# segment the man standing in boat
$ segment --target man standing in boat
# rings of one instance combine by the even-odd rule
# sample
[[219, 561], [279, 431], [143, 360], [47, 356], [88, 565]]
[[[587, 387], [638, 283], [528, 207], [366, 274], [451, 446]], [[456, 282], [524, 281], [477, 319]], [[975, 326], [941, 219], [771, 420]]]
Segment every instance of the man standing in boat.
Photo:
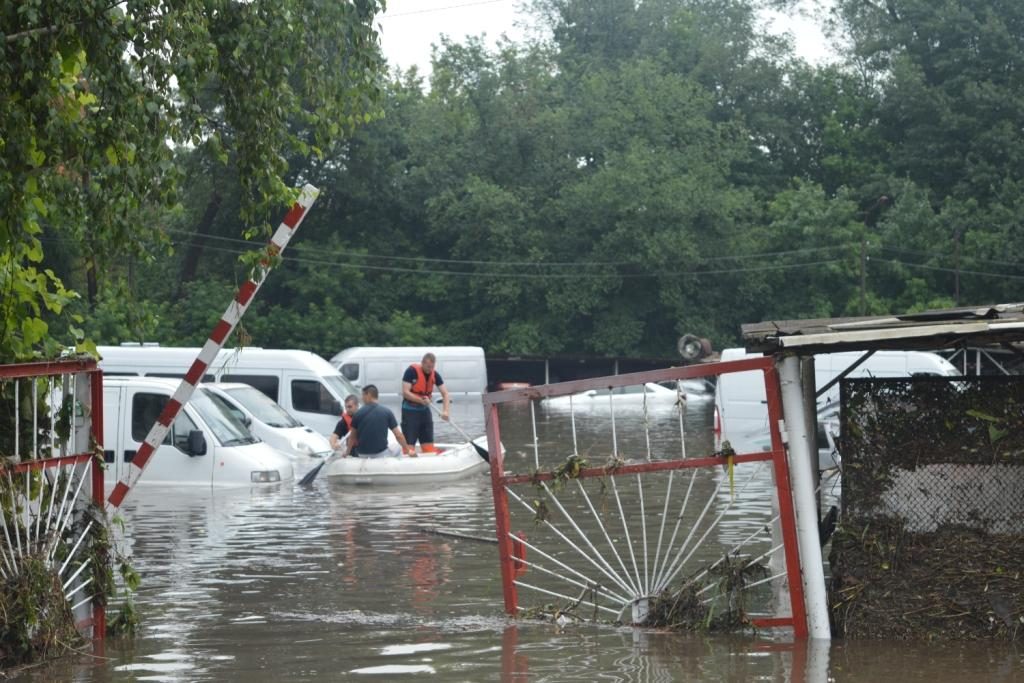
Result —
[[435, 452], [431, 403], [435, 386], [439, 391], [443, 402], [441, 416], [445, 421], [449, 419], [450, 398], [442, 377], [435, 371], [436, 357], [433, 353], [426, 353], [420, 363], [414, 363], [407, 368], [402, 379], [402, 431], [409, 446], [407, 451], [411, 455], [415, 455], [415, 446], [418, 441], [423, 452], [428, 453]]
[[[400, 455], [401, 451], [393, 452], [388, 445], [388, 431], [392, 432], [403, 450], [407, 450], [408, 444], [401, 431], [394, 415], [389, 409], [378, 403], [379, 393], [376, 385], [368, 385], [362, 389], [363, 406], [354, 414], [349, 434], [349, 443], [359, 443], [359, 458], [375, 458]], [[346, 443], [346, 451], [350, 450]]]
[[[329, 439], [332, 449], [337, 450], [339, 447], [342, 439], [348, 434], [351, 429], [353, 418], [359, 408], [359, 400], [353, 393], [345, 398], [344, 409], [337, 424]], [[359, 455], [355, 451], [356, 443], [350, 442], [349, 454], [353, 456]]]

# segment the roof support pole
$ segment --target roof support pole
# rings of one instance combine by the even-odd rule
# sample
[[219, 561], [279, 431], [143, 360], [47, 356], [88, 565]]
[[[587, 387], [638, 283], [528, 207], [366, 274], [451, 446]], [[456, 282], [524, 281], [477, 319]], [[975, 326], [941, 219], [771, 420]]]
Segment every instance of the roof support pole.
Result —
[[819, 493], [815, 496], [816, 508], [818, 515], [815, 519], [820, 519], [821, 508], [820, 501], [820, 472], [822, 468], [818, 458], [817, 427], [818, 421], [816, 387], [815, 356], [808, 356], [800, 359], [804, 414], [808, 428], [808, 448], [811, 455], [813, 488]]
[[813, 437], [803, 404], [804, 393], [801, 378], [801, 363], [798, 357], [791, 355], [776, 361], [779, 374], [788, 447], [788, 455], [792, 494], [796, 515], [796, 525], [809, 638], [830, 639], [830, 634], [821, 549], [819, 543], [817, 503], [815, 495], [814, 476], [817, 454], [812, 452]]

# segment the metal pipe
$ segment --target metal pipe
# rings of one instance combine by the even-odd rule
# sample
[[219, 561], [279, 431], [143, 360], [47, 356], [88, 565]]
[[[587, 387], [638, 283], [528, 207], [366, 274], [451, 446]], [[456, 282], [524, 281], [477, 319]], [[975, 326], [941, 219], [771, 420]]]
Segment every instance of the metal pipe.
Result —
[[637, 594], [638, 597], [644, 594], [644, 582], [640, 574], [631, 537], [628, 526], [628, 519], [624, 512], [621, 501], [616, 482], [616, 477], [613, 476], [609, 478], [618, 509], [627, 546], [629, 550], [632, 564], [636, 578]]
[[[621, 602], [625, 603], [630, 601], [629, 599], [616, 593], [608, 586], [603, 585], [578, 571], [537, 547], [531, 544], [524, 539], [512, 535], [513, 542], [522, 543], [525, 547], [569, 572], [581, 578], [587, 582], [587, 585], [581, 584], [577, 584], [581, 587], [591, 588], [598, 587], [605, 591], [606, 594], [614, 597]], [[516, 560], [525, 566], [537, 568], [541, 571], [565, 580], [569, 582], [569, 579], [538, 565], [521, 558]]]
[[1001, 371], [1003, 375], [1007, 375], [1007, 376], [1012, 374], [1001, 364], [1000, 364], [987, 350], [983, 352], [985, 357], [987, 357], [991, 363], [992, 363]]
[[539, 446], [536, 423], [535, 410], [535, 401], [531, 400], [530, 403], [530, 410], [533, 440], [533, 446], [535, 458], [535, 469], [540, 470], [539, 459]]
[[[874, 355], [875, 350], [869, 350], [862, 355], [854, 362], [816, 391], [814, 395], [815, 399], [819, 398], [840, 381], [847, 376]], [[813, 361], [813, 356], [809, 360]]]
[[[517, 586], [529, 589], [551, 596], [566, 600], [571, 604], [579, 604], [581, 600], [564, 594], [552, 591], [517, 580], [513, 583]], [[613, 614], [617, 616], [619, 611], [600, 605], [594, 605], [599, 609]]]
[[18, 379], [14, 379], [14, 452], [15, 460], [19, 462], [21, 461], [19, 437], [20, 435], [20, 424], [19, 426], [20, 410], [19, 400], [20, 394], [20, 384]]
[[[818, 450], [820, 446], [817, 442], [817, 406], [815, 388], [816, 384], [815, 361], [814, 356], [801, 358], [801, 375], [805, 416], [807, 423], [811, 428], [808, 432], [809, 448], [812, 455], [812, 474], [815, 490], [820, 492], [820, 469], [818, 459]], [[816, 505], [820, 515], [821, 504], [819, 495], [816, 499]]]
[[[784, 419], [788, 438], [788, 461], [794, 507], [796, 514], [796, 527], [809, 638], [831, 639], [823, 567], [818, 530], [818, 518], [811, 458], [809, 430], [803, 405], [803, 393], [800, 372], [800, 358], [792, 355], [777, 361], [782, 397]], [[783, 500], [780, 504], [788, 504]]]
[[[611, 580], [621, 587], [626, 593], [635, 595], [639, 594], [639, 589], [628, 584], [628, 573], [623, 573], [625, 578], [619, 577], [611, 569], [607, 570], [575, 544], [560, 530], [548, 521], [544, 520], [544, 524], [579, 555]], [[512, 490], [506, 486], [506, 493], [530, 511], [535, 512], [535, 508]], [[604, 558], [592, 547], [596, 557], [604, 562]]]

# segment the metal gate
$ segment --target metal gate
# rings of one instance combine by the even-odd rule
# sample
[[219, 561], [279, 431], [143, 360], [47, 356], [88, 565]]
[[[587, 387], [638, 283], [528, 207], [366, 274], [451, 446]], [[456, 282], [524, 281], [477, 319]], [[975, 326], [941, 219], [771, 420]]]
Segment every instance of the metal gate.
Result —
[[[739, 615], [743, 626], [791, 628], [796, 637], [807, 637], [807, 626], [788, 466], [780, 428], [782, 413], [778, 376], [771, 358], [758, 358], [575, 381], [492, 393], [484, 397], [504, 605], [510, 616], [530, 615], [531, 607], [521, 604], [520, 593], [561, 604], [558, 614], [640, 625], [651, 622], [668, 601], [688, 601], [701, 615]], [[754, 370], [764, 373], [770, 439], [762, 452], [733, 453], [726, 443], [718, 452], [687, 453], [686, 398], [679, 381]], [[502, 411], [529, 411], [533, 442], [521, 465], [529, 471], [506, 472], [510, 454], [502, 451]], [[577, 435], [584, 404], [608, 406], [600, 421], [608, 427], [606, 445], [581, 449]], [[770, 519], [736, 534], [744, 522], [741, 502], [760, 487], [762, 508], [771, 503]], [[572, 438], [571, 449], [538, 437], [538, 413], [545, 428], [553, 425]], [[674, 384], [675, 401], [657, 383]], [[678, 439], [665, 437], [678, 429]], [[606, 461], [595, 467], [595, 456]]]
[[0, 366], [0, 395], [4, 409], [4, 427], [0, 432], [0, 453], [7, 457], [0, 463], [3, 493], [0, 497], [0, 577], [13, 581], [30, 561], [40, 561], [55, 573], [80, 633], [100, 640], [105, 635], [104, 580], [110, 566], [101, 566], [92, 553], [94, 533], [107, 526], [102, 510], [104, 478], [100, 445], [103, 441], [102, 373], [94, 360], [70, 359], [56, 361]]

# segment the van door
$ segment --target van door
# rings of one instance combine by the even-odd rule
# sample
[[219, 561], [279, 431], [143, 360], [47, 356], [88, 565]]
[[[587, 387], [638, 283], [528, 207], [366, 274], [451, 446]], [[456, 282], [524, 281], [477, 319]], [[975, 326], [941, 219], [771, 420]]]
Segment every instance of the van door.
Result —
[[[211, 485], [216, 445], [203, 429], [207, 452], [203, 455], [189, 455], [188, 450], [189, 433], [200, 429], [184, 407], [175, 420], [164, 441], [153, 455], [141, 480], [144, 483], [199, 485]], [[131, 462], [169, 397], [146, 388], [126, 388], [125, 404], [127, 408], [121, 426], [123, 450], [115, 454], [117, 466], [123, 469]]]
[[102, 445], [106, 467], [105, 481], [110, 485], [120, 479], [122, 474], [119, 463], [123, 460], [115, 456], [120, 452], [122, 418], [125, 412], [122, 402], [124, 390], [122, 386], [113, 386], [106, 384], [103, 388], [103, 427], [104, 441]]

